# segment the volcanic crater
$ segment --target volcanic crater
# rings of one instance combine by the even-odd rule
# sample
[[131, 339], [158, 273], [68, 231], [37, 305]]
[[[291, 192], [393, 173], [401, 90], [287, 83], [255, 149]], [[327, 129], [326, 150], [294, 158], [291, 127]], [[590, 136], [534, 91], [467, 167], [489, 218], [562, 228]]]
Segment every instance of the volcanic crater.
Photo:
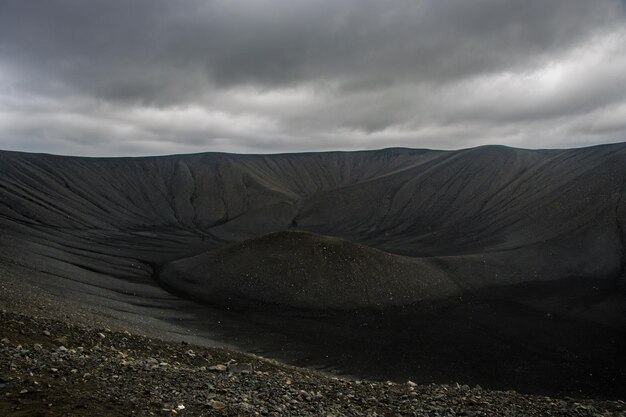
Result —
[[626, 144], [613, 144], [580, 149], [530, 150], [491, 146], [455, 151], [440, 151], [397, 148], [372, 151], [261, 155], [211, 153], [134, 158], [87, 158], [0, 151], [0, 275], [5, 284], [24, 286], [24, 300], [42, 293], [53, 303], [151, 330], [163, 337], [180, 338], [203, 344], [224, 343], [301, 365], [378, 379], [411, 379], [420, 382], [470, 382], [489, 387], [533, 392], [618, 397], [626, 391], [626, 298], [625, 294]]

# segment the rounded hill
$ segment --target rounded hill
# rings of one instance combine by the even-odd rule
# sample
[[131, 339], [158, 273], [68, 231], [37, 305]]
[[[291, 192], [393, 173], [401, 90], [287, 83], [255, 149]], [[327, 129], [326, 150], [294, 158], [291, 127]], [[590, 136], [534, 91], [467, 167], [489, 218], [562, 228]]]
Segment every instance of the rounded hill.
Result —
[[455, 285], [441, 270], [427, 260], [419, 260], [391, 254], [362, 245], [336, 238], [295, 231], [283, 231], [269, 234], [227, 246], [192, 257], [168, 263], [161, 271], [160, 278], [163, 283], [197, 299], [216, 304], [235, 304], [249, 301], [285, 305], [302, 308], [328, 309], [373, 308], [395, 305], [403, 305], [423, 299], [435, 297], [455, 291]]

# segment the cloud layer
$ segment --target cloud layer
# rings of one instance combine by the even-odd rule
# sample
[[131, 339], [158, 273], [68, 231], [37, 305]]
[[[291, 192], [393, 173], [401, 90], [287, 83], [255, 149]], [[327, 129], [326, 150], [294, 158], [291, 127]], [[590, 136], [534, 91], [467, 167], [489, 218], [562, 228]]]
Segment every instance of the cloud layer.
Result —
[[459, 148], [494, 143], [525, 147], [568, 147], [626, 140], [626, 10], [622, 0], [530, 0], [526, 1], [478, 0], [396, 0], [392, 1], [364, 0], [113, 0], [102, 1], [60, 0], [33, 2], [6, 0], [0, 3], [0, 148], [79, 155], [139, 155], [206, 151], [261, 152], [378, 148], [393, 146]]

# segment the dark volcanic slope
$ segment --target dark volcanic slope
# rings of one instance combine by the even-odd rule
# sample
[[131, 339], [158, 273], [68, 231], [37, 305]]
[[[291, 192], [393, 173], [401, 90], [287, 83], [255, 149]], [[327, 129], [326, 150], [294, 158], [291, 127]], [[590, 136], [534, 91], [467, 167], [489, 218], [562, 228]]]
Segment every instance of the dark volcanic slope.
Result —
[[[80, 291], [94, 292], [93, 287], [114, 288], [119, 294], [153, 294], [152, 266], [264, 234], [291, 228], [338, 237], [395, 254], [432, 258], [427, 261], [456, 283], [441, 291], [432, 287], [416, 295], [416, 299], [440, 296], [455, 290], [526, 281], [558, 279], [571, 276], [618, 277], [624, 268], [626, 145], [618, 144], [571, 150], [530, 151], [494, 146], [451, 152], [399, 149], [363, 152], [255, 156], [219, 154], [205, 154], [142, 158], [96, 159], [0, 152], [0, 219], [2, 256], [9, 261], [85, 284]], [[171, 286], [178, 287], [176, 279], [168, 279]]]
[[243, 301], [259, 301], [296, 307], [327, 309], [345, 309], [408, 304], [422, 299], [426, 295], [442, 297], [456, 291], [456, 286], [440, 269], [426, 260], [393, 255], [336, 238], [324, 237], [301, 232], [279, 232], [231, 245], [190, 258], [168, 264], [159, 276], [168, 286], [185, 290], [187, 296], [217, 304], [230, 304]]
[[[450, 152], [402, 149], [286, 155], [245, 155], [205, 154], [141, 158], [76, 158], [0, 151], [0, 306], [71, 317], [90, 322], [92, 317], [168, 337], [203, 343], [218, 340], [298, 364], [324, 367], [365, 377], [423, 382], [459, 382], [545, 394], [623, 398], [625, 390], [626, 293], [615, 288], [620, 276], [624, 285], [626, 205], [626, 143], [573, 150], [532, 151], [493, 146]], [[256, 301], [247, 308], [229, 308], [234, 301]], [[199, 298], [215, 306], [195, 304]]]

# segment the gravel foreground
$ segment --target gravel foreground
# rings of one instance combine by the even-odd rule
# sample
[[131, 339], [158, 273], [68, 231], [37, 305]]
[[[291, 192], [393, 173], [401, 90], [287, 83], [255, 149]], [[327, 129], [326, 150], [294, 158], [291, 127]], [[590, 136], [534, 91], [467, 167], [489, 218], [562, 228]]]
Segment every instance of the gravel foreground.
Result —
[[562, 399], [523, 395], [510, 391], [502, 392], [461, 385], [417, 385], [410, 382], [403, 384], [357, 381], [335, 378], [313, 371], [288, 366], [264, 359], [223, 349], [197, 347], [183, 343], [174, 343], [107, 329], [96, 329], [4, 311], [0, 315], [0, 416], [150, 416], [154, 415], [211, 416], [539, 416], [626, 416], [626, 404], [622, 401], [605, 401]]
[[501, 392], [460, 385], [417, 385], [409, 382], [402, 384], [347, 380], [331, 377], [318, 372], [288, 366], [264, 359], [223, 349], [198, 347], [183, 343], [174, 343], [123, 332], [72, 325], [58, 321], [2, 311], [0, 315], [0, 416], [320, 416], [324, 417], [361, 416], [626, 416], [626, 404], [622, 401], [606, 401], [563, 399], [524, 395], [511, 391]]

